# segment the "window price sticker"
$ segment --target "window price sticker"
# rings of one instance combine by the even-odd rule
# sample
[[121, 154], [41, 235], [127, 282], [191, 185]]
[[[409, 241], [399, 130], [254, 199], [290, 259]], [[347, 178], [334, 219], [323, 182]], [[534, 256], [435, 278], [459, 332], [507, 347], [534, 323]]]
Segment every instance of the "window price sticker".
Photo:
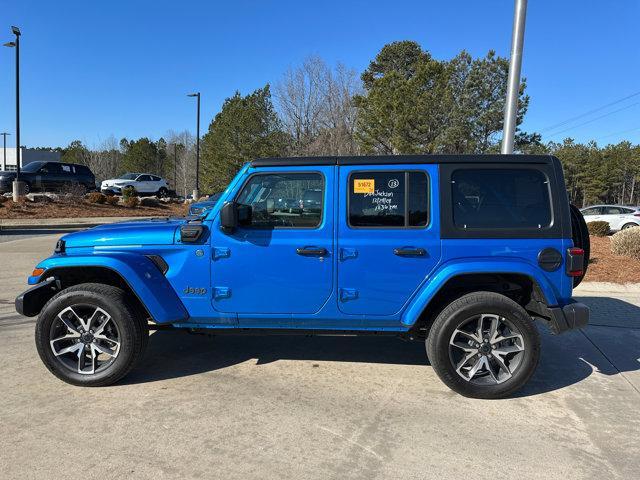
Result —
[[354, 179], [354, 193], [360, 193], [364, 194], [369, 193], [374, 193], [375, 189], [375, 179]]

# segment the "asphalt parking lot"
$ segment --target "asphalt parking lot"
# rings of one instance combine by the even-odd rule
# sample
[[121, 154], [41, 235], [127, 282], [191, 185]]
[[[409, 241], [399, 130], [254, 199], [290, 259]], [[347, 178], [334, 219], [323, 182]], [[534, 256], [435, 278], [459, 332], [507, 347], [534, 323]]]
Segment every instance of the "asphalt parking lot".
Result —
[[83, 389], [64, 384], [49, 373], [38, 359], [33, 340], [34, 320], [17, 315], [12, 299], [25, 288], [26, 277], [38, 260], [50, 254], [58, 235], [25, 236], [0, 243], [0, 478], [131, 478], [310, 479], [543, 478], [548, 479], [639, 478], [640, 456], [640, 289], [626, 289], [614, 294], [588, 283], [575, 294], [592, 307], [592, 325], [586, 329], [556, 337], [544, 333], [541, 363], [531, 383], [514, 398], [497, 401], [470, 400], [454, 394], [441, 383], [429, 365], [422, 344], [381, 337], [207, 337], [168, 332], [153, 333], [144, 362], [119, 384], [105, 388]]

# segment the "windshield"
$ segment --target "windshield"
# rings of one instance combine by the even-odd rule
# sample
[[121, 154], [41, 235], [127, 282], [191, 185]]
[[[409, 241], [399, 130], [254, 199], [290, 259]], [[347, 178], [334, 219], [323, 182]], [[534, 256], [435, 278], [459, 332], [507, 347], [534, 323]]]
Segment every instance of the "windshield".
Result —
[[130, 180], [134, 180], [140, 175], [138, 174], [132, 173], [128, 173], [119, 177], [119, 179]]
[[24, 172], [30, 173], [34, 173], [38, 171], [46, 162], [40, 161], [35, 161], [23, 166], [21, 170]]

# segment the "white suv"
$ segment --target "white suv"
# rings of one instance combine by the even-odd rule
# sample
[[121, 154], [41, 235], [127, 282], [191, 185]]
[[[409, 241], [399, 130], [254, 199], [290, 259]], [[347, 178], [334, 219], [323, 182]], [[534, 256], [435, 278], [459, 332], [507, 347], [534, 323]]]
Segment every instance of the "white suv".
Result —
[[106, 180], [101, 183], [101, 192], [107, 194], [121, 194], [123, 189], [130, 186], [135, 189], [136, 194], [141, 195], [157, 195], [163, 197], [167, 196], [169, 192], [168, 184], [165, 180], [158, 176], [149, 174], [139, 173], [127, 173], [116, 179], [112, 179]]
[[605, 221], [609, 223], [610, 231], [615, 232], [624, 229], [640, 226], [640, 207], [630, 207], [615, 205], [596, 205], [581, 209], [582, 214], [587, 223], [597, 221]]

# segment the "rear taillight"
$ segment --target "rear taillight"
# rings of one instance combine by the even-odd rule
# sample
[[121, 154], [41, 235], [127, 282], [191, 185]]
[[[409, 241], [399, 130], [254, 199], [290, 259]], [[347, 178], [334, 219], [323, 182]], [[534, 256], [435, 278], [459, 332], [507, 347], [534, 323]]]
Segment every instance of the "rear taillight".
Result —
[[638, 217], [640, 217], [640, 212], [636, 213], [634, 213], [633, 216]]
[[566, 271], [567, 275], [573, 277], [578, 277], [583, 275], [584, 271], [584, 249], [576, 247], [572, 247], [567, 250]]

